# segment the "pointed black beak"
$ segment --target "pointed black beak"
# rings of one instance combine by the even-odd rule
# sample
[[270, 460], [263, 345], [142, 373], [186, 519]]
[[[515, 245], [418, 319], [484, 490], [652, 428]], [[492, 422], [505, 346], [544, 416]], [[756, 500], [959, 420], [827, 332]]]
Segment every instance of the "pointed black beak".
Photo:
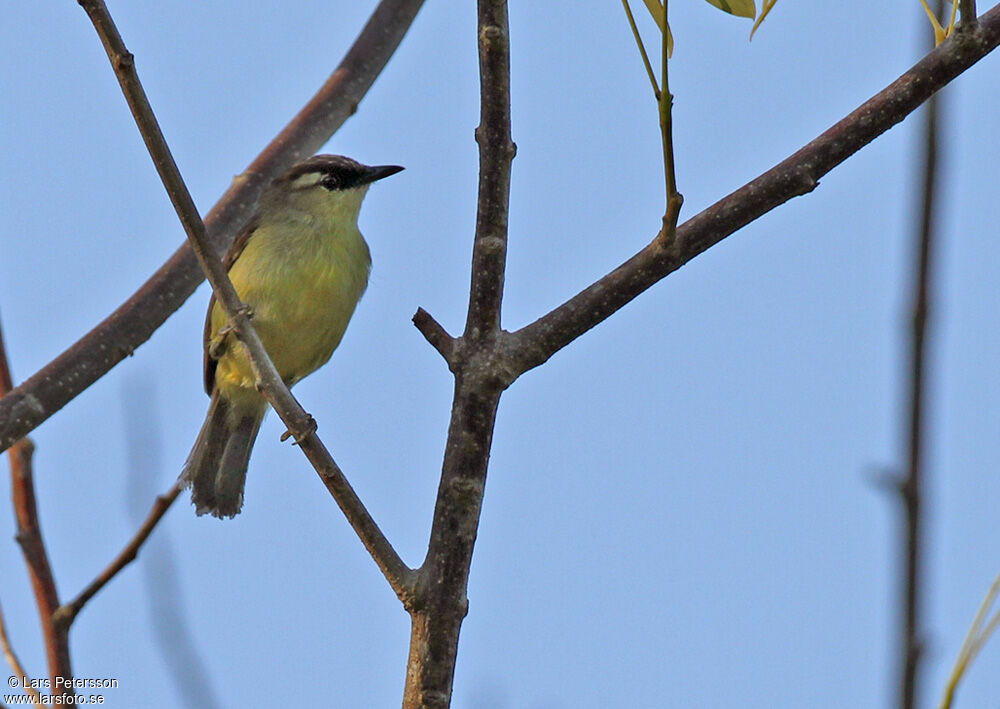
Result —
[[388, 165], [383, 166], [376, 166], [368, 167], [366, 172], [361, 179], [359, 184], [368, 184], [382, 179], [395, 174], [405, 169], [402, 166]]

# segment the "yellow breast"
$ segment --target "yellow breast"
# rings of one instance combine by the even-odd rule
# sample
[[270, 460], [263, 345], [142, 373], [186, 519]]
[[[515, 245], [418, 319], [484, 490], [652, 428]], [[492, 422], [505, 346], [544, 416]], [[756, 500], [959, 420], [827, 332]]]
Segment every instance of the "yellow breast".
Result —
[[[366, 287], [371, 264], [369, 250], [353, 220], [326, 219], [322, 224], [304, 214], [295, 218], [262, 225], [253, 233], [229, 274], [239, 296], [251, 308], [253, 324], [282, 378], [290, 385], [310, 374], [327, 361], [340, 342], [356, 306]], [[238, 396], [236, 389], [254, 389], [254, 378], [244, 349], [231, 333], [219, 338], [218, 334], [228, 320], [217, 303], [211, 315], [211, 341], [220, 352], [215, 385]]]

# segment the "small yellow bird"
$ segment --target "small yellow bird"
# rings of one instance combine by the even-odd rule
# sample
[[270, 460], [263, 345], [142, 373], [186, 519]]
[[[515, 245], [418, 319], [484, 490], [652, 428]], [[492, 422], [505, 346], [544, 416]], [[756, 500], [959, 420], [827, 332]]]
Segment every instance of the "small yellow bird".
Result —
[[[255, 214], [227, 252], [223, 263], [240, 298], [250, 309], [253, 324], [280, 375], [290, 387], [325, 363], [339, 344], [357, 304], [366, 288], [371, 265], [370, 252], [357, 226], [360, 205], [371, 183], [403, 170], [398, 166], [366, 166], [344, 156], [318, 155], [292, 166], [264, 190]], [[213, 296], [209, 304], [204, 337], [204, 383], [211, 400], [207, 416], [181, 474], [181, 481], [192, 490], [192, 500], [198, 515], [209, 513], [221, 519], [240, 513], [249, 457], [268, 404], [257, 388], [245, 349], [228, 326], [228, 318]]]

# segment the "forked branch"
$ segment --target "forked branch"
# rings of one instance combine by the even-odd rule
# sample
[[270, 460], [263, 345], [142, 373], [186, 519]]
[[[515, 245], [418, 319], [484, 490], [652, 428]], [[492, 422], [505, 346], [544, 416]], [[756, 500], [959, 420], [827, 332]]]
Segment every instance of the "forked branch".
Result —
[[933, 94], [992, 51], [1000, 42], [1000, 5], [982, 15], [974, 28], [956, 33], [874, 97], [787, 159], [679, 226], [673, 243], [667, 245], [655, 239], [630, 259], [558, 307], [510, 336], [511, 365], [518, 375], [547, 361], [551, 356], [681, 266], [772, 209], [815, 188], [820, 178], [907, 116]]
[[415, 597], [411, 608], [411, 637], [403, 709], [431, 708], [441, 709], [450, 705], [460, 629], [468, 608], [467, 591], [469, 572], [478, 528], [497, 407], [501, 393], [512, 380], [506, 361], [503, 333], [500, 328], [507, 240], [511, 165], [516, 150], [511, 138], [509, 33], [506, 0], [478, 0], [478, 38], [481, 91], [481, 117], [476, 132], [480, 158], [478, 205], [467, 321], [464, 334], [453, 343], [450, 351], [459, 353], [449, 361], [456, 380], [447, 441], [427, 554], [418, 574]]

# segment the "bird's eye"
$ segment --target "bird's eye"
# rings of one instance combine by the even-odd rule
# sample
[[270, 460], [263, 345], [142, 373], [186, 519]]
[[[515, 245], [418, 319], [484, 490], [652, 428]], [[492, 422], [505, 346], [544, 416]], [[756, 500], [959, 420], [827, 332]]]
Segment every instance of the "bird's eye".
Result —
[[320, 183], [322, 186], [328, 190], [333, 191], [340, 188], [340, 181], [337, 176], [330, 174], [325, 174]]

